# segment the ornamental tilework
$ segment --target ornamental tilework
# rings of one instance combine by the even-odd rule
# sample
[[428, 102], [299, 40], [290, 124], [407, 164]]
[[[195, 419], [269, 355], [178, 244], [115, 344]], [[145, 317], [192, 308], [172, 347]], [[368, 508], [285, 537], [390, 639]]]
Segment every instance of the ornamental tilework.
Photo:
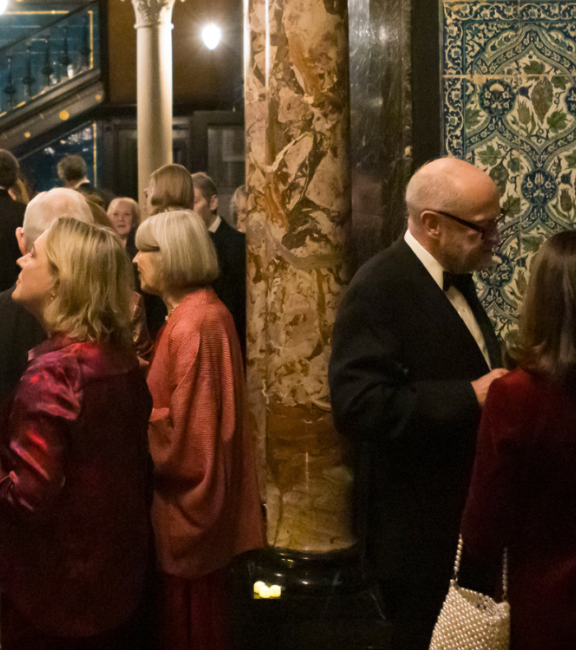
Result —
[[451, 2], [441, 2], [442, 32], [443, 140], [446, 154], [464, 158], [488, 172], [499, 188], [505, 219], [501, 228], [502, 241], [498, 254], [500, 263], [493, 270], [480, 273], [477, 278], [479, 294], [500, 335], [506, 339], [515, 328], [531, 259], [542, 243], [553, 233], [575, 227], [576, 193], [576, 0], [557, 2], [526, 2], [522, 0]]

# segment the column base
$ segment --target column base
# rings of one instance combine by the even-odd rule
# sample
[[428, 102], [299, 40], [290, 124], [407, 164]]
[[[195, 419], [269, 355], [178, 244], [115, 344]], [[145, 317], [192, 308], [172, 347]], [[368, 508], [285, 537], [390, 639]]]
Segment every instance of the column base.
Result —
[[[237, 650], [262, 650], [272, 647], [276, 650], [356, 650], [386, 650], [389, 646], [390, 626], [385, 616], [384, 607], [376, 583], [362, 577], [358, 555], [355, 548], [344, 551], [326, 554], [306, 554], [283, 549], [267, 549], [246, 554], [234, 565], [232, 583], [232, 606], [233, 628]], [[254, 594], [254, 585], [257, 581], [281, 587], [281, 596], [277, 598], [260, 598]]]

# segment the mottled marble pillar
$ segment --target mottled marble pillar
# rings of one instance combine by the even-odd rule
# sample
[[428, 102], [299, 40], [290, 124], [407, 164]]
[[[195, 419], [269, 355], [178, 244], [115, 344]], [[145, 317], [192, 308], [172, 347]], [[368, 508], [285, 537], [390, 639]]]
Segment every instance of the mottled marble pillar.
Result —
[[245, 68], [248, 214], [248, 378], [252, 424], [257, 439], [261, 484], [267, 505], [268, 543], [275, 548], [301, 552], [324, 553], [349, 548], [354, 542], [351, 527], [352, 478], [345, 445], [334, 429], [331, 416], [327, 375], [333, 322], [341, 293], [348, 280], [343, 263], [344, 227], [350, 216], [349, 112], [347, 4], [341, 0], [246, 0]]

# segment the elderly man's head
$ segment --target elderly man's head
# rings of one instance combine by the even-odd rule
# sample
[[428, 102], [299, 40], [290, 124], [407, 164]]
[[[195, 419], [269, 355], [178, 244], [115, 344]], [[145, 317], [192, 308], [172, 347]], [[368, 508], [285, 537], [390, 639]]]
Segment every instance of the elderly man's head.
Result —
[[493, 249], [500, 242], [497, 224], [500, 214], [499, 195], [496, 185], [487, 174], [467, 162], [453, 158], [443, 158], [428, 163], [417, 171], [409, 182], [406, 193], [409, 230], [416, 238], [442, 265], [444, 269], [456, 273], [466, 273], [483, 269], [491, 266]]
[[57, 188], [38, 194], [27, 206], [24, 218], [23, 227], [17, 229], [16, 234], [21, 252], [24, 256], [31, 248], [36, 239], [57, 219], [63, 217], [71, 217], [87, 223], [94, 223], [90, 208], [82, 195], [74, 190], [63, 188]]

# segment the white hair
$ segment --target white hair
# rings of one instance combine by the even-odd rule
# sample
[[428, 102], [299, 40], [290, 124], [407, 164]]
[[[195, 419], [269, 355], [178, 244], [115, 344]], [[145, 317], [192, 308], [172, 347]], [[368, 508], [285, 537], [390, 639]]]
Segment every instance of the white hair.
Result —
[[64, 217], [70, 217], [86, 223], [93, 224], [94, 222], [89, 206], [83, 196], [75, 190], [64, 188], [56, 188], [39, 194], [28, 203], [25, 213], [23, 227], [24, 238], [27, 249], [30, 250], [37, 238], [50, 227], [55, 220]]

